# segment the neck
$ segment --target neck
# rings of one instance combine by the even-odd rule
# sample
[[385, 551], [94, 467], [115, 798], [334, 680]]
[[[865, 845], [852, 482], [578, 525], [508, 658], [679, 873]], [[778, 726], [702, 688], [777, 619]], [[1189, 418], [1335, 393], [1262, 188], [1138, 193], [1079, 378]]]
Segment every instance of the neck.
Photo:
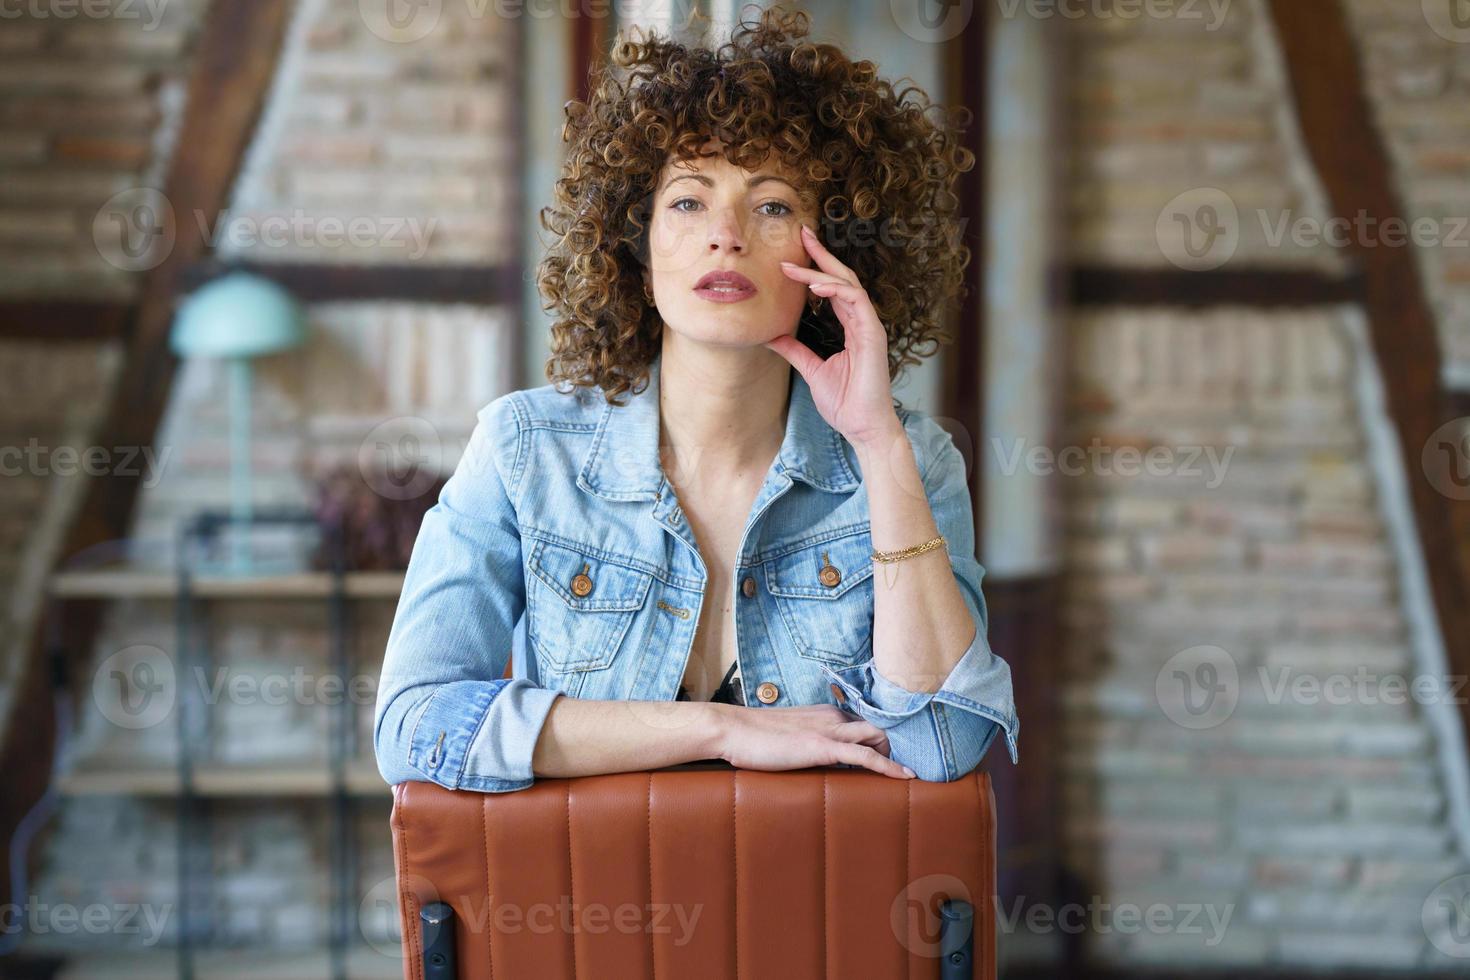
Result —
[[792, 370], [785, 358], [766, 348], [718, 348], [681, 342], [666, 331], [660, 359], [660, 451], [668, 480], [677, 486], [719, 486], [744, 477], [758, 478], [764, 474], [779, 451], [784, 437]]

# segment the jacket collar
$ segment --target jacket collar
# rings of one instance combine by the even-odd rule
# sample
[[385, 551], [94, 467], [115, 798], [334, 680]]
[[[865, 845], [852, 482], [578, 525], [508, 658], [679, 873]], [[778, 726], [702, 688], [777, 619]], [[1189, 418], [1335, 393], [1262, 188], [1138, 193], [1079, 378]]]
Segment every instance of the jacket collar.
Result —
[[[596, 430], [576, 483], [581, 489], [610, 500], [656, 499], [665, 481], [658, 450], [660, 428], [659, 397], [660, 353], [650, 366], [648, 383], [641, 393], [626, 392], [623, 406], [614, 406], [604, 402]], [[849, 463], [843, 438], [817, 411], [806, 380], [794, 368], [790, 370], [791, 386], [785, 433], [772, 468], [826, 492], [845, 493], [856, 490], [861, 482]]]

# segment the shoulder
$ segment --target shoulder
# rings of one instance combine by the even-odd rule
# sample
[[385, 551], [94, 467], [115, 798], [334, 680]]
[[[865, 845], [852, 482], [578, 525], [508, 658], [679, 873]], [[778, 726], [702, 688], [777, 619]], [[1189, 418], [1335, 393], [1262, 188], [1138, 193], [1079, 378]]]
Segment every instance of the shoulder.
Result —
[[477, 413], [478, 424], [462, 463], [471, 473], [492, 465], [514, 500], [518, 499], [528, 473], [533, 469], [548, 477], [560, 468], [574, 475], [587, 444], [597, 428], [605, 402], [599, 390], [579, 389], [566, 393], [548, 385], [508, 392], [485, 404]]
[[605, 401], [598, 390], [579, 388], [568, 391], [558, 390], [552, 383], [540, 386], [512, 391], [498, 397], [481, 408], [477, 414], [481, 422], [499, 428], [506, 428], [518, 434], [528, 429], [584, 426], [595, 427], [600, 417]]

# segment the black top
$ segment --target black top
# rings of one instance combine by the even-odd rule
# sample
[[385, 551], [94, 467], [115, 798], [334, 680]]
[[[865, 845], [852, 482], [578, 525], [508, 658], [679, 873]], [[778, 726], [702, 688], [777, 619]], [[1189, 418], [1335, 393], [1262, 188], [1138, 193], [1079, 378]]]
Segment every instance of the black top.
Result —
[[[741, 688], [738, 680], [734, 677], [738, 661], [731, 664], [720, 685], [710, 698], [710, 702], [715, 702], [740, 705], [744, 704]], [[685, 686], [681, 682], [676, 701], [688, 701], [692, 700]]]

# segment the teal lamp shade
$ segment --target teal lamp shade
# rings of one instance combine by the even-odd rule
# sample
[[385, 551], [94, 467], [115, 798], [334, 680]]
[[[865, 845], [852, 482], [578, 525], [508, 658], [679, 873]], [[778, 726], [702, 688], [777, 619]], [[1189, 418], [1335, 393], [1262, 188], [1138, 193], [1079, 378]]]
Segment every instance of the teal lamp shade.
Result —
[[268, 279], [242, 272], [236, 272], [202, 286], [181, 305], [171, 336], [171, 347], [181, 357], [232, 357], [251, 358], [293, 348], [305, 341], [305, 318], [301, 307], [289, 293]]
[[295, 348], [306, 339], [306, 320], [302, 308], [287, 291], [265, 278], [237, 271], [202, 287], [181, 304], [170, 337], [171, 348], [182, 358], [217, 357], [229, 361], [231, 509], [233, 528], [230, 558], [223, 571], [239, 574], [251, 574], [251, 562], [245, 543], [253, 515], [251, 493], [251, 358]]

